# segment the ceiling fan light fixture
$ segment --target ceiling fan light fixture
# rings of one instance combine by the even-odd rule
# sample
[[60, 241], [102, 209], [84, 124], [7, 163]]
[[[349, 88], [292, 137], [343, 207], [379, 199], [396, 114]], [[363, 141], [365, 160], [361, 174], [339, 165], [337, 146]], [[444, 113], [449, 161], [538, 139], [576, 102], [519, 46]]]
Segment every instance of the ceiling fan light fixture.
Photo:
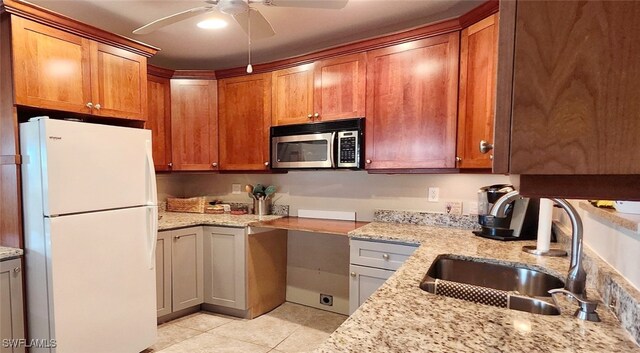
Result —
[[227, 21], [221, 19], [215, 18], [214, 19], [210, 19], [204, 20], [198, 23], [197, 24], [198, 27], [204, 29], [219, 29], [227, 27], [228, 23]]
[[244, 0], [221, 0], [218, 2], [217, 9], [221, 12], [230, 15], [235, 15], [249, 11], [249, 4]]

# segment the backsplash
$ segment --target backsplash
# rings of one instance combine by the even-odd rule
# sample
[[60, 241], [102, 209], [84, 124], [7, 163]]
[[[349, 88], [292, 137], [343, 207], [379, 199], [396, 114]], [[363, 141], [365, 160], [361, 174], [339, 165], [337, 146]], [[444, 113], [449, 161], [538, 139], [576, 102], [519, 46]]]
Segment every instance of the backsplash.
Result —
[[473, 215], [454, 215], [442, 213], [419, 212], [413, 211], [379, 210], [374, 211], [374, 221], [378, 222], [412, 224], [417, 225], [436, 226], [463, 229], [480, 229], [477, 216]]
[[[584, 268], [587, 273], [587, 287], [595, 287], [602, 300], [601, 306], [609, 306], [620, 321], [623, 328], [628, 331], [636, 343], [640, 345], [640, 291], [636, 288], [613, 268], [599, 257], [593, 250], [586, 246], [583, 253], [583, 262]], [[559, 225], [559, 223], [554, 223], [554, 229], [556, 232], [560, 246], [570, 254], [571, 242], [571, 230]]]

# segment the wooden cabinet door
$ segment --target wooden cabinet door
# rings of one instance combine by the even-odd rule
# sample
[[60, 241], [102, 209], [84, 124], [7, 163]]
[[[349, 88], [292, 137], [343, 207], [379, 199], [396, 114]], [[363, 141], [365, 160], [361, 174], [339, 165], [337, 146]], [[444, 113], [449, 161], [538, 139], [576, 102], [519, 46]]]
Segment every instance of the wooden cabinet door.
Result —
[[152, 136], [153, 158], [156, 171], [165, 171], [170, 170], [172, 165], [171, 146], [171, 112], [170, 79], [149, 75], [147, 76], [148, 109], [148, 116], [145, 126], [152, 131]]
[[[0, 333], [3, 340], [19, 340], [25, 338], [24, 325], [23, 302], [23, 287], [21, 259], [13, 259], [0, 262]], [[21, 353], [25, 352], [24, 346], [12, 347], [5, 347], [4, 344], [0, 347], [0, 352], [5, 353]]]
[[460, 56], [460, 88], [458, 117], [457, 164], [458, 168], [492, 168], [491, 152], [484, 154], [479, 151], [479, 144], [482, 139], [493, 144], [494, 117], [495, 106], [497, 43], [497, 25], [498, 15], [494, 14], [465, 29], [461, 33]]
[[244, 228], [210, 227], [204, 227], [204, 302], [210, 304], [243, 310], [247, 309], [246, 300], [246, 258], [245, 251], [246, 237]]
[[221, 170], [234, 170], [238, 171], [269, 170], [269, 131], [271, 123], [271, 74], [260, 74], [219, 80], [219, 117], [220, 165]]
[[173, 170], [192, 171], [218, 170], [218, 128], [217, 105], [217, 86], [215, 80], [171, 79], [171, 138]]
[[171, 298], [172, 286], [171, 280], [172, 270], [171, 262], [172, 242], [172, 232], [169, 231], [158, 232], [156, 251], [156, 288], [157, 310], [157, 315], [158, 317], [172, 313], [172, 302]]
[[172, 252], [171, 256], [172, 266], [172, 307], [174, 312], [197, 305], [202, 304], [204, 299], [203, 274], [203, 236], [202, 227], [189, 228], [172, 231]]
[[314, 114], [319, 113], [315, 121], [327, 121], [348, 118], [365, 117], [366, 73], [366, 53], [344, 56], [333, 59], [323, 60], [315, 63], [314, 78]]
[[147, 104], [147, 72], [146, 59], [142, 56], [97, 42], [91, 41], [91, 74], [93, 114], [110, 117], [116, 117], [137, 120], [146, 120]]
[[90, 41], [84, 38], [18, 17], [12, 16], [12, 39], [14, 74], [15, 104], [71, 112], [89, 114], [92, 110], [86, 106], [92, 101], [91, 90], [90, 63]]
[[[510, 116], [503, 116], [505, 121], [511, 121], [510, 172], [514, 174], [547, 175], [636, 175], [640, 174], [640, 81], [640, 27], [637, 22], [640, 11], [640, 1], [590, 1], [586, 2], [518, 1], [515, 19], [515, 37], [512, 102], [503, 101], [505, 107], [511, 107]], [[607, 183], [605, 179], [591, 179], [600, 184], [587, 197], [607, 197], [605, 189], [611, 189], [616, 183]], [[638, 190], [637, 185], [628, 184], [626, 188]], [[574, 185], [584, 188], [584, 183], [576, 181]], [[500, 57], [500, 61], [507, 62], [508, 57]], [[499, 84], [509, 83], [501, 80]]]
[[350, 277], [349, 300], [349, 314], [351, 314], [357, 310], [378, 288], [384, 284], [384, 283], [395, 271], [367, 267], [355, 265], [350, 265]]
[[273, 125], [281, 125], [311, 122], [313, 118], [314, 100], [314, 64], [307, 64], [296, 67], [272, 72], [272, 120]]
[[459, 33], [452, 33], [367, 52], [367, 60], [366, 161], [366, 169], [454, 168], [455, 164], [456, 125], [458, 78]]

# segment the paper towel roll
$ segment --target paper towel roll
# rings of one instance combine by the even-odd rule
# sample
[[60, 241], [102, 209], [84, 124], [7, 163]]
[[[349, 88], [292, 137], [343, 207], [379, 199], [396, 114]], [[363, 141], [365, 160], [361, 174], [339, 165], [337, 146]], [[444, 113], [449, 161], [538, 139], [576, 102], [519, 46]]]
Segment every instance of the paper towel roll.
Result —
[[537, 251], [548, 251], [550, 247], [551, 229], [552, 225], [553, 209], [554, 202], [552, 200], [544, 198], [540, 199], [539, 215], [537, 237]]

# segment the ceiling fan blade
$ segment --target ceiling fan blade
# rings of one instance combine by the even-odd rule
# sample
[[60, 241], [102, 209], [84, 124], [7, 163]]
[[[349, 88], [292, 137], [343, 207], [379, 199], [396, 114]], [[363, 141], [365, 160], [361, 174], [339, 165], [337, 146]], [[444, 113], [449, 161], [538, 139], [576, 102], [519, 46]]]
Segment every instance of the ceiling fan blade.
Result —
[[174, 23], [176, 23], [187, 19], [210, 11], [214, 9], [214, 6], [205, 6], [191, 9], [168, 16], [154, 21], [133, 31], [133, 34], [148, 34], [156, 30]]
[[[268, 21], [259, 11], [254, 9], [250, 9], [251, 13], [250, 20], [251, 18], [251, 39], [253, 40], [267, 38], [275, 35], [275, 31], [273, 29], [271, 25]], [[249, 11], [233, 15], [234, 18], [246, 33], [248, 33], [248, 23]]]
[[347, 4], [349, 0], [265, 0], [263, 4], [268, 6], [287, 7], [310, 8], [325, 9], [340, 9], [344, 8]]

